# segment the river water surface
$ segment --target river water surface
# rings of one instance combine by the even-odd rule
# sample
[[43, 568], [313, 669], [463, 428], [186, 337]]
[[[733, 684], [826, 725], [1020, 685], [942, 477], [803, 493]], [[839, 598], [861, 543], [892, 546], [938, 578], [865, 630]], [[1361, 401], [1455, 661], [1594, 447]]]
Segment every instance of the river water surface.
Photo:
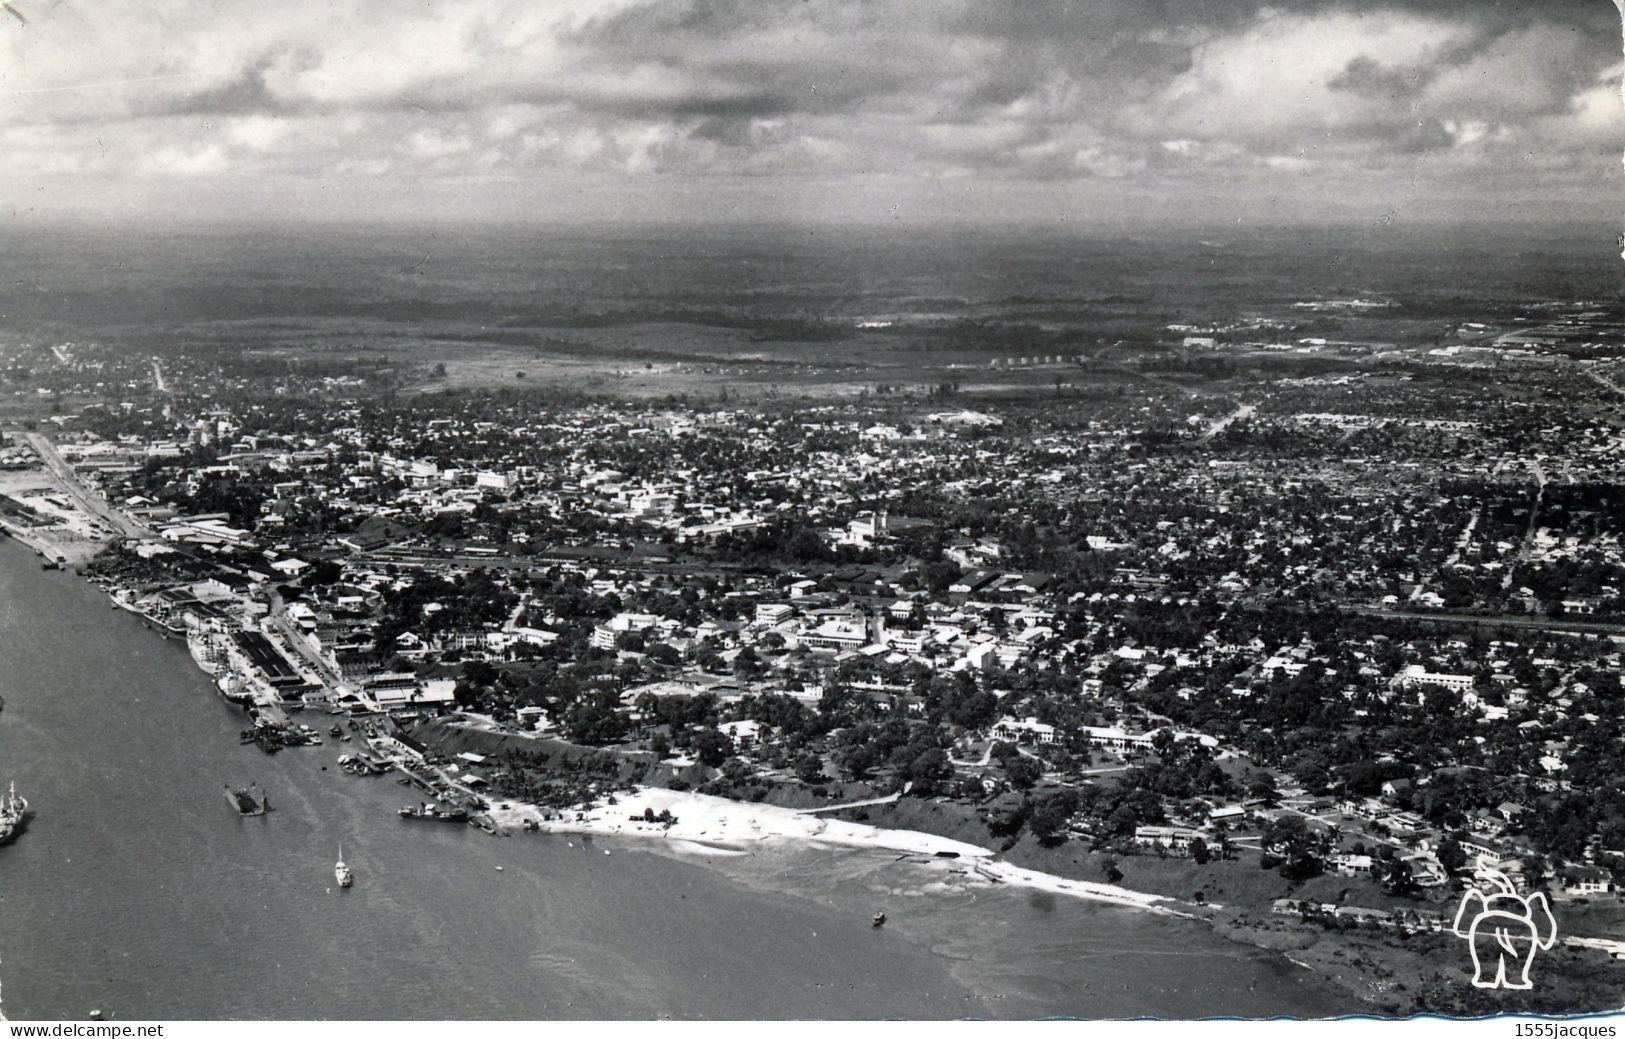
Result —
[[[354, 779], [337, 770], [338, 743], [268, 755], [236, 741], [245, 717], [218, 698], [179, 641], [166, 641], [71, 574], [42, 571], [31, 552], [0, 539], [0, 783], [14, 781], [35, 809], [26, 833], [0, 851], [0, 1008], [12, 1019], [82, 1017], [95, 1007], [116, 1019], [773, 1018], [1322, 1015], [1354, 1009], [1286, 961], [1220, 939], [1201, 926], [1127, 910], [1000, 890], [968, 896], [925, 892], [926, 872], [872, 852], [780, 847], [733, 859], [654, 854], [633, 840], [593, 842], [531, 834], [496, 839], [470, 828], [409, 822], [394, 813], [413, 796], [389, 778]], [[255, 781], [267, 790], [276, 810], [264, 818], [239, 818], [226, 802], [221, 784]], [[358, 877], [352, 890], [334, 889], [332, 868], [340, 849]], [[872, 930], [867, 915], [880, 902], [892, 912], [886, 929]]]

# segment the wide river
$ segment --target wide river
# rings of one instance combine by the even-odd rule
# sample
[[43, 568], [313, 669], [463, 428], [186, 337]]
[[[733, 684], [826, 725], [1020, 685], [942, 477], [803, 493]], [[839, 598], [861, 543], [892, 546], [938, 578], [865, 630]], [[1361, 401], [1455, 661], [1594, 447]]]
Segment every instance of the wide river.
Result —
[[[1128, 910], [1002, 889], [971, 894], [935, 893], [928, 870], [870, 852], [778, 847], [739, 857], [679, 856], [636, 843], [526, 834], [494, 839], [475, 829], [404, 821], [394, 811], [411, 797], [390, 778], [352, 779], [336, 768], [337, 743], [268, 755], [236, 741], [244, 716], [218, 698], [179, 642], [167, 642], [73, 575], [45, 571], [22, 545], [0, 539], [0, 783], [14, 781], [35, 807], [27, 832], [0, 851], [0, 1010], [13, 1019], [82, 1017], [95, 1007], [114, 1019], [831, 1018], [1319, 1016], [1356, 1009], [1285, 960], [1216, 937], [1202, 926]], [[226, 803], [221, 784], [256, 780], [276, 807], [264, 818], [239, 818]], [[358, 877], [352, 890], [335, 890], [331, 871], [340, 847]], [[880, 904], [892, 915], [885, 929], [872, 930], [867, 917]]]

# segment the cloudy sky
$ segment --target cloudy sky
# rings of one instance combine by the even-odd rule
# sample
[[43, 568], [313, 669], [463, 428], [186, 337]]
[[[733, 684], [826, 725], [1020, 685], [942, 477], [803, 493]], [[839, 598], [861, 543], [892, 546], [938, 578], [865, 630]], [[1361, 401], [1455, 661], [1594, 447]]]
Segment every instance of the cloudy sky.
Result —
[[21, 19], [0, 15], [0, 205], [14, 218], [472, 218], [549, 221], [728, 219], [1049, 222], [1551, 219], [1619, 220], [1624, 140], [1620, 14], [1608, 0], [1402, 0], [1390, 3], [1333, 0], [836, 0], [8, 0]]

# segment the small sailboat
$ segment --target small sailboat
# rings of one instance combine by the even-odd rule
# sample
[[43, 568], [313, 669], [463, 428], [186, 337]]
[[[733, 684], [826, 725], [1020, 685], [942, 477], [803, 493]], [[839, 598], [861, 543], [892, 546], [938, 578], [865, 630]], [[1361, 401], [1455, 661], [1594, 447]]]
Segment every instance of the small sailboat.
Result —
[[342, 847], [340, 847], [339, 856], [334, 869], [335, 880], [342, 889], [352, 886], [354, 878], [352, 870], [345, 863], [342, 856]]

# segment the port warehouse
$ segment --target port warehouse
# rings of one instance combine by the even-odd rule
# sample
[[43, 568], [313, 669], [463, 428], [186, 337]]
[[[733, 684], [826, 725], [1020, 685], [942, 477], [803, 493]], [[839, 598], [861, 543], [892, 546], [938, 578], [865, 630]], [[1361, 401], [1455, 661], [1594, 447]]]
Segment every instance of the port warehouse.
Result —
[[273, 687], [303, 686], [304, 680], [276, 650], [263, 634], [256, 632], [237, 632], [232, 637], [238, 646], [253, 665], [263, 672]]

